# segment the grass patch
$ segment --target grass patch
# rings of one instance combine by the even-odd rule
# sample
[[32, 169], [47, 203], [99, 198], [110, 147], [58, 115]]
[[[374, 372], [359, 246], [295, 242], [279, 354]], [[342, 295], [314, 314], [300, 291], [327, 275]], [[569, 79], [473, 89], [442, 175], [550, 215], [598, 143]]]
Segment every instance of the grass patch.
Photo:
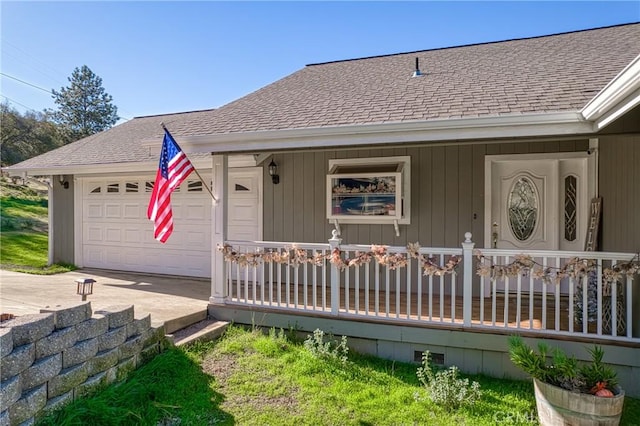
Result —
[[2, 232], [0, 235], [0, 269], [36, 274], [48, 275], [71, 271], [76, 269], [75, 265], [60, 264], [47, 265], [48, 261], [48, 235], [45, 233], [29, 232]]
[[156, 357], [150, 362], [133, 373], [127, 381], [110, 386], [95, 396], [77, 400], [39, 421], [38, 425], [95, 425], [190, 425], [233, 424], [233, 417], [218, 408], [224, 397], [213, 389], [213, 378], [203, 373], [195, 357], [179, 349], [173, 348]]
[[15, 185], [5, 180], [0, 180], [0, 187], [2, 195], [0, 199], [0, 269], [43, 275], [50, 275], [75, 270], [76, 266], [68, 264], [58, 264], [48, 265], [48, 200], [37, 191], [25, 185]]
[[[210, 424], [233, 425], [414, 425], [514, 425], [537, 424], [533, 387], [531, 381], [503, 380], [480, 375], [465, 376], [480, 383], [483, 395], [478, 403], [450, 412], [421, 397], [424, 390], [416, 375], [418, 364], [402, 363], [351, 353], [346, 364], [337, 359], [315, 356], [281, 331], [271, 330], [267, 335], [258, 330], [251, 331], [238, 327], [229, 327], [224, 337], [216, 342], [201, 343], [180, 349], [175, 348], [157, 357], [149, 364], [136, 372], [130, 380], [120, 385], [113, 385], [93, 398], [78, 400], [40, 424], [49, 425], [128, 425], [203, 425]], [[622, 425], [630, 425], [640, 417], [640, 400], [626, 398]]]

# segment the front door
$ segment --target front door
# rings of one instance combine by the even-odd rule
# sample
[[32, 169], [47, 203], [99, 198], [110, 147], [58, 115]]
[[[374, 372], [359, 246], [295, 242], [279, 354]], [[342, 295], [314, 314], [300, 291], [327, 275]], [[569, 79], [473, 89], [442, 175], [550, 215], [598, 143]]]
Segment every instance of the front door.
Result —
[[593, 186], [588, 183], [589, 157], [586, 153], [558, 154], [549, 155], [537, 154], [517, 156], [487, 156], [485, 165], [487, 202], [485, 218], [485, 247], [530, 250], [583, 250], [586, 236], [589, 201], [595, 194]]

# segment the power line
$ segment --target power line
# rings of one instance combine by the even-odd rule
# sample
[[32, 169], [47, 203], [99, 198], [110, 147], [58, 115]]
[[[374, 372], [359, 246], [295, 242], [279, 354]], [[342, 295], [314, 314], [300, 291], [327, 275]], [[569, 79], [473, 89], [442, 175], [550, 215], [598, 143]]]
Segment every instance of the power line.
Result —
[[25, 81], [7, 74], [0, 71], [0, 75], [4, 76], [11, 79], [27, 85], [43, 91], [49, 94], [54, 94], [49, 90], [45, 89], [41, 87]]
[[[21, 83], [35, 88], [45, 92], [53, 95], [53, 92], [49, 90], [45, 89], [41, 87], [25, 81], [7, 74], [0, 71], [0, 75], [4, 76], [13, 80], [17, 81]], [[126, 120], [130, 120], [130, 118], [122, 116], [119, 117]]]
[[13, 103], [19, 105], [32, 111], [37, 112], [36, 110], [23, 104], [12, 99], [6, 96], [7, 95], [0, 94], [0, 96], [4, 97], [4, 98]]
[[[39, 64], [42, 68], [47, 68], [52, 71], [56, 74], [61, 75], [65, 75], [61, 71], [51, 66], [12, 43], [3, 38], [3, 44], [10, 47], [14, 49], [26, 57]], [[3, 52], [16, 59], [17, 60], [22, 62], [36, 71], [52, 79], [61, 84], [64, 84], [58, 78], [51, 75], [43, 71], [28, 63], [28, 61], [22, 59], [17, 56], [13, 55], [5, 49]]]

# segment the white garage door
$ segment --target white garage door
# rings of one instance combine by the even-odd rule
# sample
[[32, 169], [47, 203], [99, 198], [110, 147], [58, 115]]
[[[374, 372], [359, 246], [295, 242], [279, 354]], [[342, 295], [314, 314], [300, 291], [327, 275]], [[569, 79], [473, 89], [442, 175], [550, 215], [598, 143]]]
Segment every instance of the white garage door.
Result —
[[198, 180], [186, 180], [171, 196], [174, 224], [174, 231], [166, 243], [162, 244], [153, 238], [153, 223], [145, 217], [155, 175], [145, 177], [104, 179], [82, 179], [82, 264], [86, 267], [202, 277], [211, 277], [211, 197]]

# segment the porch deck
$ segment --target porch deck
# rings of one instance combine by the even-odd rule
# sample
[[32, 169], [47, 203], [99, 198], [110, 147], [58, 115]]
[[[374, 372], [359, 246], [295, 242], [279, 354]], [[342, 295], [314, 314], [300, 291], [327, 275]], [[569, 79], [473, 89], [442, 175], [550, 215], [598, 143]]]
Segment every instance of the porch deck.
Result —
[[[363, 290], [359, 290], [357, 296], [353, 291], [347, 292], [341, 287], [339, 294], [340, 305], [339, 310], [340, 315], [355, 316], [374, 319], [389, 319], [436, 324], [458, 326], [463, 325], [463, 296], [452, 297], [448, 294], [429, 296], [392, 291], [388, 292], [388, 302], [386, 294], [376, 296], [375, 290], [369, 290], [368, 294]], [[492, 297], [473, 297], [472, 324], [513, 329], [569, 331], [569, 322], [568, 318], [569, 306], [568, 296], [561, 296], [560, 302], [556, 304], [553, 296], [547, 296], [547, 302], [543, 304], [542, 295], [534, 294], [532, 298], [527, 294], [522, 294], [519, 301], [515, 294], [507, 296], [503, 293], [498, 295], [494, 309]], [[246, 287], [247, 295], [244, 287], [234, 280], [228, 302], [232, 304], [253, 305], [272, 308], [292, 309], [310, 313], [331, 315], [332, 308], [322, 301], [323, 291], [317, 288], [315, 294], [305, 290], [305, 285], [280, 287], [281, 294], [279, 298], [272, 295], [277, 292], [277, 284], [256, 285], [250, 284]], [[324, 300], [330, 300], [332, 291], [328, 289]], [[499, 318], [493, 318], [492, 312], [500, 312]], [[559, 317], [556, 328], [556, 309]], [[346, 293], [350, 299], [346, 304]], [[505, 324], [505, 313], [508, 319]], [[545, 316], [542, 309], [546, 309]], [[254, 288], [256, 297], [253, 297]]]

